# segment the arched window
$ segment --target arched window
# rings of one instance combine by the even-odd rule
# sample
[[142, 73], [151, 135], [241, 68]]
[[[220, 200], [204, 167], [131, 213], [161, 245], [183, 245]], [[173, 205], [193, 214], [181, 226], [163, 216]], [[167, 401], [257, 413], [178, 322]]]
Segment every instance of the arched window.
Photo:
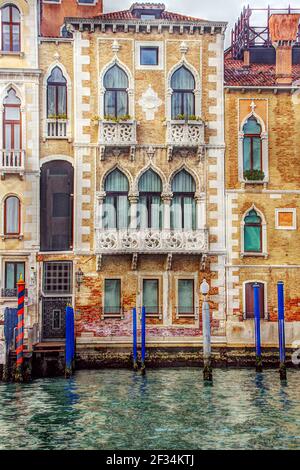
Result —
[[11, 88], [8, 92], [3, 104], [4, 104], [3, 134], [4, 138], [4, 148], [7, 150], [21, 150], [21, 110], [20, 108], [21, 104], [20, 100], [16, 95], [15, 90]]
[[249, 211], [244, 220], [244, 252], [262, 253], [262, 219], [254, 209], [253, 209]]
[[172, 182], [172, 187], [173, 197], [171, 209], [171, 229], [195, 230], [196, 226], [196, 211], [195, 196], [196, 186], [193, 178], [185, 169], [175, 175]]
[[104, 86], [105, 90], [104, 103], [104, 114], [107, 119], [112, 118], [116, 118], [128, 115], [128, 92], [127, 92], [129, 84], [128, 83], [128, 78], [126, 74], [118, 65], [113, 65], [106, 73], [104, 77]]
[[172, 96], [172, 119], [177, 119], [175, 118], [182, 117], [187, 118], [195, 114], [195, 79], [192, 73], [184, 66], [182, 66], [176, 71], [174, 73], [171, 80]]
[[53, 68], [53, 69], [47, 81], [47, 117], [50, 119], [67, 119], [67, 81], [62, 72], [60, 68], [57, 66]]
[[129, 185], [126, 177], [120, 170], [116, 169], [108, 175], [105, 181], [105, 188], [106, 196], [105, 200], [104, 223], [104, 228], [109, 229], [124, 229], [128, 228], [128, 208], [129, 210], [128, 197]]
[[20, 200], [15, 196], [8, 196], [4, 202], [4, 235], [20, 235]]
[[16, 6], [12, 5], [8, 5], [1, 8], [1, 15], [2, 47], [2, 51], [7, 52], [20, 52], [20, 11]]
[[162, 183], [160, 178], [153, 170], [149, 169], [142, 175], [139, 181], [139, 228], [143, 229], [147, 229], [147, 228], [159, 230], [162, 228], [162, 209], [161, 201]]
[[255, 170], [262, 171], [262, 144], [261, 135], [262, 131], [261, 126], [258, 122], [254, 116], [251, 116], [244, 125], [243, 130], [244, 135], [243, 148], [243, 165], [244, 171], [251, 171]]

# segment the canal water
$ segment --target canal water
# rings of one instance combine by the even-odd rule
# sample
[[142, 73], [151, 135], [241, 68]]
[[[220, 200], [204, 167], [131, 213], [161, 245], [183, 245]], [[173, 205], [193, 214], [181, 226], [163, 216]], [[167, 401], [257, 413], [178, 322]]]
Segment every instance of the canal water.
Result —
[[0, 384], [0, 449], [91, 449], [142, 450], [249, 449], [300, 449], [300, 370], [288, 371], [288, 385], [281, 385], [277, 371], [268, 371], [258, 375], [252, 370], [214, 370], [214, 386], [203, 386], [201, 369], [174, 369], [148, 370], [146, 377], [124, 370], [78, 371], [70, 381], [62, 378], [36, 380], [30, 384]]

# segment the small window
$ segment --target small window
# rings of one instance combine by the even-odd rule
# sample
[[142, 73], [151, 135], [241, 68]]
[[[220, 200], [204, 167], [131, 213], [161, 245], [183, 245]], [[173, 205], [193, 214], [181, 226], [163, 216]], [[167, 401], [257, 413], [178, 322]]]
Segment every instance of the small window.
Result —
[[141, 47], [140, 52], [140, 64], [142, 65], [157, 66], [159, 63], [159, 48], [157, 47]]
[[121, 316], [122, 312], [121, 301], [121, 279], [106, 279], [104, 287], [104, 316]]
[[140, 18], [142, 19], [140, 20], [144, 20], [148, 21], [151, 20], [155, 20], [156, 18], [156, 16], [155, 15], [147, 14], [141, 14]]
[[15, 196], [10, 196], [5, 199], [4, 206], [4, 234], [9, 236], [18, 235], [20, 234], [20, 200]]
[[155, 316], [159, 315], [159, 280], [157, 279], [144, 279], [143, 282], [143, 306], [145, 307], [146, 311], [146, 315]]
[[95, 4], [95, 0], [78, 0], [78, 4], [82, 4], [93, 5]]
[[185, 280], [181, 279], [178, 282], [178, 316], [194, 316], [195, 312], [194, 305], [194, 280], [189, 279]]
[[20, 276], [22, 276], [22, 279], [25, 280], [25, 263], [21, 262], [6, 262], [5, 265], [5, 289], [9, 290], [13, 290], [17, 289], [17, 283], [20, 279]]
[[45, 293], [52, 294], [68, 294], [72, 293], [72, 262], [47, 262], [44, 264], [43, 281], [43, 289]]
[[[256, 283], [251, 282], [252, 283], [247, 283], [245, 286], [245, 299], [246, 297], [245, 313], [244, 315], [246, 319], [253, 319], [254, 317], [254, 286]], [[262, 283], [258, 283], [259, 287], [259, 294], [260, 312], [260, 316], [261, 318], [265, 318], [265, 297], [264, 284]]]

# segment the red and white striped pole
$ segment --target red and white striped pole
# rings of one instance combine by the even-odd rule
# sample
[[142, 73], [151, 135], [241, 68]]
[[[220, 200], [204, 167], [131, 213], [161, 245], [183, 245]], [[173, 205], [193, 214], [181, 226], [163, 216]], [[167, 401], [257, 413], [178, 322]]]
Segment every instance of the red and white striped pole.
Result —
[[18, 320], [17, 329], [16, 346], [17, 364], [15, 380], [18, 381], [23, 381], [23, 370], [24, 354], [23, 356], [24, 348], [24, 312], [25, 290], [25, 282], [22, 277], [20, 274], [20, 279], [17, 283], [18, 297]]

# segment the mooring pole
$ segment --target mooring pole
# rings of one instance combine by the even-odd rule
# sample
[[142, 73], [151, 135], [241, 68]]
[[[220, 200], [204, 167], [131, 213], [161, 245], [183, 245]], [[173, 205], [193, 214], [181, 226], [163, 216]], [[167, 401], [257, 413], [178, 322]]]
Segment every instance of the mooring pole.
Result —
[[68, 306], [66, 308], [66, 333], [65, 356], [65, 377], [68, 378], [72, 376], [73, 370], [73, 363], [75, 347], [74, 344], [74, 312], [72, 307]]
[[137, 353], [137, 312], [136, 308], [133, 308], [132, 315], [133, 313], [133, 367], [135, 371], [138, 370]]
[[209, 304], [207, 300], [207, 297], [209, 293], [209, 285], [205, 279], [204, 280], [201, 285], [200, 289], [203, 296], [202, 311], [203, 340], [203, 358], [204, 364], [203, 375], [204, 381], [208, 382], [212, 382], [213, 378], [212, 374], [211, 351], [211, 336], [210, 319], [210, 315]]
[[261, 344], [260, 319], [260, 313], [261, 315], [260, 308], [260, 288], [259, 284], [255, 283], [253, 287], [254, 291], [254, 306], [255, 328], [255, 332], [256, 354], [256, 371], [258, 372], [262, 372], [262, 365]]
[[141, 371], [142, 375], [145, 375], [146, 371], [145, 364], [146, 344], [146, 311], [145, 307], [142, 307], [141, 324]]
[[24, 311], [25, 289], [25, 282], [20, 274], [20, 278], [17, 283], [18, 301], [18, 321], [17, 326], [16, 349], [16, 355], [17, 357], [15, 379], [16, 382], [23, 382], [24, 378], [23, 376], [24, 354]]
[[284, 295], [284, 284], [281, 280], [277, 285], [278, 295], [278, 322], [279, 342], [280, 364], [280, 379], [284, 381], [287, 379], [286, 363], [285, 340], [285, 318]]

